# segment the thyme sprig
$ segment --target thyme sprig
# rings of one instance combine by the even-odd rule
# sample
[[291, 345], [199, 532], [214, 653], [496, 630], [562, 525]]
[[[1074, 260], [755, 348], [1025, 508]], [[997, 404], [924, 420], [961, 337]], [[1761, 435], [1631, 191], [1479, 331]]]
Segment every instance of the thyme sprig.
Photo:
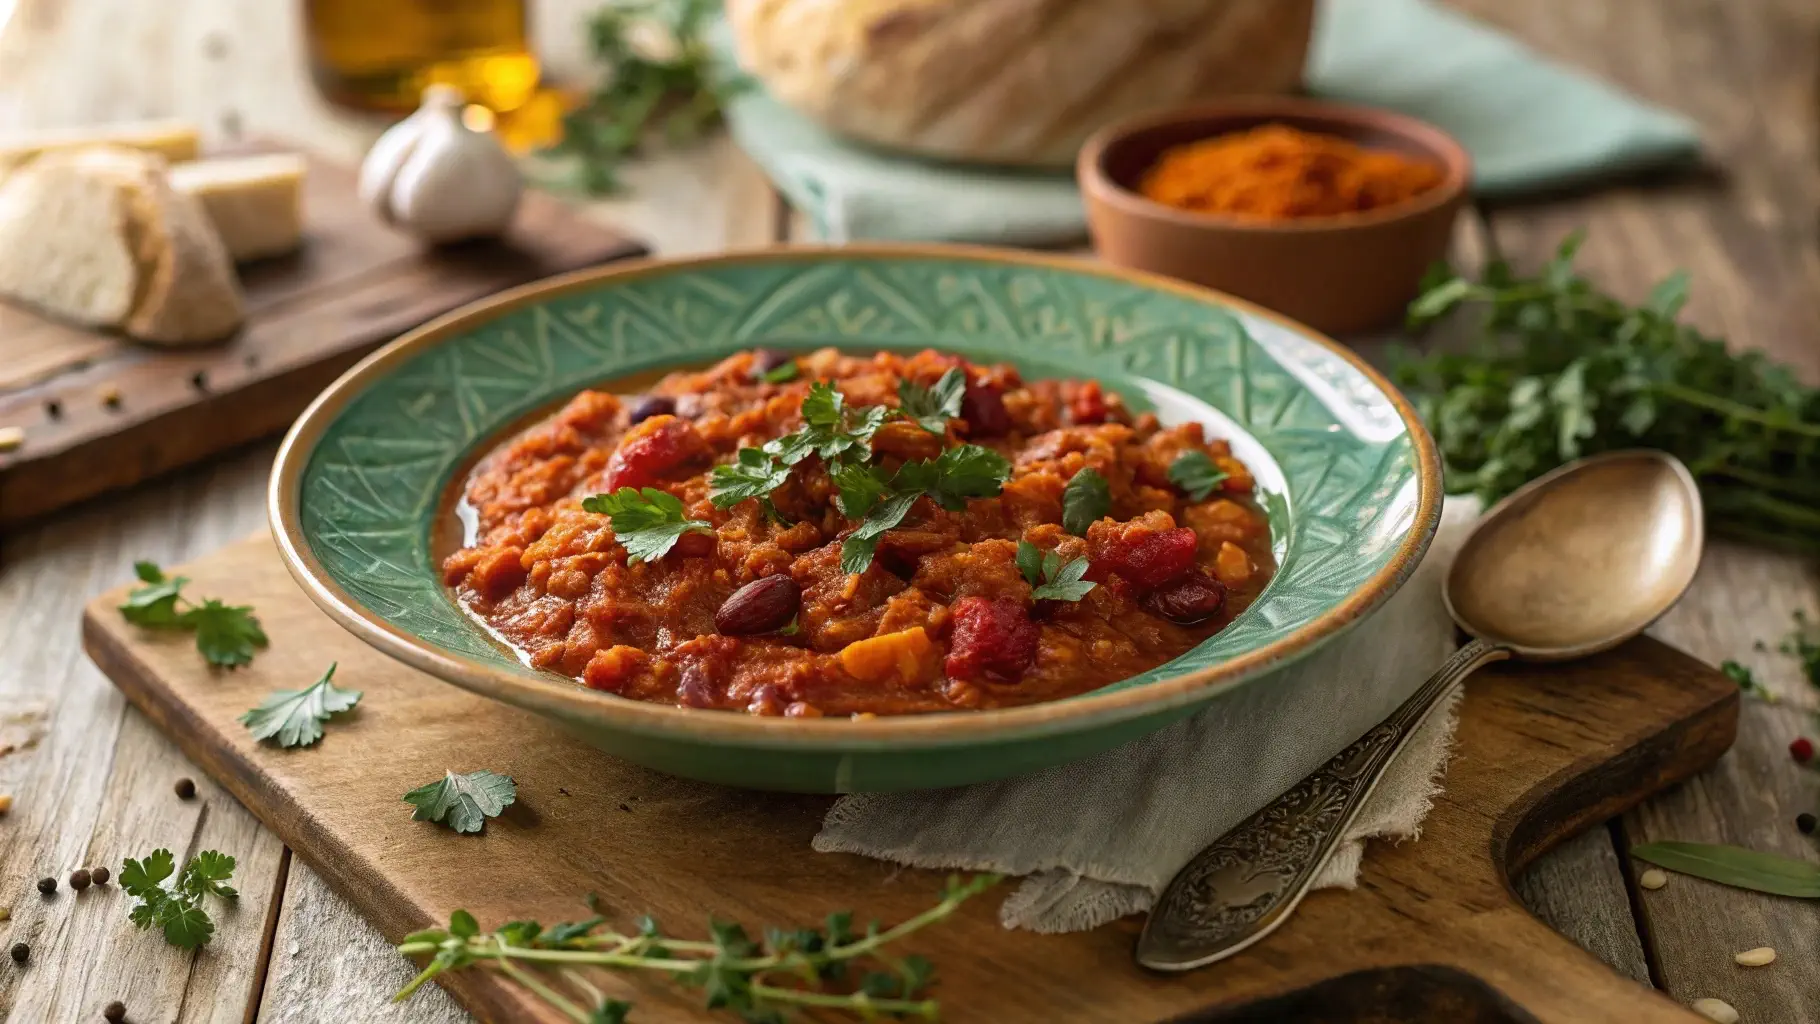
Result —
[[1411, 307], [1411, 324], [1424, 325], [1463, 305], [1484, 311], [1483, 337], [1476, 351], [1400, 357], [1393, 369], [1400, 383], [1412, 391], [1446, 461], [1449, 492], [1474, 492], [1489, 503], [1556, 466], [1587, 455], [1631, 446], [1668, 450], [1685, 462], [1699, 483], [1712, 529], [1737, 538], [1820, 553], [1820, 390], [1802, 385], [1790, 369], [1757, 352], [1738, 352], [1676, 319], [1687, 296], [1688, 278], [1678, 273], [1660, 283], [1641, 306], [1632, 306], [1601, 290], [1574, 270], [1578, 233], [1563, 243], [1537, 276], [1520, 278], [1503, 262], [1491, 263], [1477, 282], [1441, 270]]
[[[865, 1020], [886, 1014], [934, 1020], [940, 1007], [926, 994], [933, 977], [933, 966], [920, 956], [898, 956], [886, 950], [892, 943], [952, 915], [963, 902], [999, 882], [999, 875], [979, 875], [969, 878], [949, 877], [937, 905], [889, 929], [873, 923], [857, 934], [849, 911], [830, 915], [822, 928], [766, 929], [762, 940], [753, 940], [739, 924], [709, 920], [709, 940], [683, 940], [664, 935], [653, 918], [641, 918], [637, 931], [629, 934], [609, 927], [590, 896], [594, 917], [545, 929], [535, 921], [512, 921], [484, 934], [467, 910], [455, 910], [448, 926], [411, 933], [396, 948], [407, 957], [430, 956], [427, 966], [394, 997], [401, 1001], [439, 974], [479, 966], [498, 970], [578, 1024], [608, 1024], [624, 1020], [631, 1004], [604, 996], [583, 971], [589, 968], [657, 972], [704, 993], [706, 1008], [731, 1010], [750, 1022], [782, 1022], [789, 1013], [805, 1008], [847, 1011]], [[862, 974], [853, 969], [862, 965], [877, 965]]]

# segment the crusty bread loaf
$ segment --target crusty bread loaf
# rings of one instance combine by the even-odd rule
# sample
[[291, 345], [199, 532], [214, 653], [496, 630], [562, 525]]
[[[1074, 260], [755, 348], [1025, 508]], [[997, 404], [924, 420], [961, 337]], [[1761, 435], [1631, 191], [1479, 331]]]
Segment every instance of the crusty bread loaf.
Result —
[[171, 188], [158, 157], [125, 149], [99, 148], [44, 155], [0, 182], [0, 293], [83, 324], [121, 329], [132, 337], [162, 345], [190, 345], [218, 340], [235, 331], [242, 319], [242, 297], [228, 254], [198, 201]]
[[1066, 166], [1082, 141], [1102, 124], [1142, 110], [1221, 95], [1281, 93], [1299, 88], [1312, 29], [1314, 0], [840, 0], [728, 0], [741, 64], [777, 98], [839, 132], [873, 143], [940, 158], [1001, 164]]

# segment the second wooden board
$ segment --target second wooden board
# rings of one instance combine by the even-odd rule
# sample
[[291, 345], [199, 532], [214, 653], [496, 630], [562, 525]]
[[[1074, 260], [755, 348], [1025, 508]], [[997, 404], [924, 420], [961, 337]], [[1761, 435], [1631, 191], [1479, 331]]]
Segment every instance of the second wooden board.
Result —
[[[488, 928], [512, 919], [570, 920], [583, 915], [582, 895], [594, 891], [624, 924], [649, 911], [677, 935], [705, 934], [707, 915], [756, 926], [810, 924], [841, 908], [894, 923], [930, 906], [940, 877], [854, 856], [810, 852], [828, 797], [741, 792], [657, 775], [601, 753], [541, 718], [470, 694], [390, 661], [335, 625], [297, 590], [268, 539], [258, 537], [181, 568], [197, 593], [256, 606], [273, 644], [243, 671], [209, 671], [188, 635], [139, 631], [114, 610], [126, 588], [97, 598], [84, 617], [85, 647], [126, 695], [393, 940], [467, 908]], [[1529, 915], [1509, 888], [1509, 876], [1546, 848], [1711, 764], [1733, 741], [1738, 688], [1718, 672], [1652, 640], [1639, 640], [1594, 659], [1563, 666], [1507, 665], [1480, 673], [1468, 685], [1453, 764], [1419, 841], [1371, 848], [1356, 892], [1315, 892], [1281, 931], [1229, 961], [1179, 976], [1143, 972], [1130, 958], [1138, 919], [1070, 935], [1037, 935], [1000, 928], [992, 893], [905, 944], [935, 962], [944, 1019], [960, 1022], [1248, 1021], [1699, 1022], [1701, 1018], [1612, 971]], [[275, 689], [306, 686], [337, 661], [336, 683], [365, 692], [357, 711], [331, 721], [319, 746], [286, 751], [255, 743], [237, 717]], [[515, 777], [519, 802], [475, 836], [412, 820], [401, 794], [444, 773], [486, 768]], [[493, 970], [452, 974], [448, 987], [474, 1013], [488, 1021], [561, 1020]], [[700, 993], [659, 978], [602, 977], [611, 994], [636, 1001], [641, 1021], [701, 1020]], [[112, 863], [144, 851], [96, 848], [94, 861]]]
[[0, 455], [0, 528], [138, 481], [284, 429], [320, 390], [372, 348], [440, 314], [513, 285], [642, 253], [643, 245], [545, 194], [527, 192], [511, 231], [504, 239], [430, 250], [381, 223], [356, 197], [352, 169], [311, 158], [305, 181], [306, 244], [296, 254], [241, 266], [248, 322], [224, 345], [164, 351], [47, 319], [29, 310], [0, 302], [0, 426], [23, 429], [24, 445]]

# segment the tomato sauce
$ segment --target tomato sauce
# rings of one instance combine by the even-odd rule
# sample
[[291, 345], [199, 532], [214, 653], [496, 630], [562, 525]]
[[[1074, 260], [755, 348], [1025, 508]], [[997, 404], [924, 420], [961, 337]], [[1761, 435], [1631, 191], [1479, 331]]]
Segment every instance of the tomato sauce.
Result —
[[[502, 444], [476, 466], [463, 491], [476, 523], [471, 542], [444, 559], [444, 577], [463, 605], [532, 663], [630, 699], [805, 718], [1023, 706], [1083, 693], [1168, 662], [1219, 630], [1253, 602], [1273, 571], [1268, 522], [1253, 498], [1255, 480], [1222, 439], [1206, 437], [1197, 422], [1163, 428], [1152, 413], [1134, 414], [1095, 381], [1024, 380], [1007, 365], [976, 365], [942, 353], [852, 355], [828, 348], [793, 358], [776, 352], [739, 353], [706, 370], [672, 373], [639, 397], [583, 390], [554, 415]], [[849, 407], [898, 406], [900, 380], [930, 387], [957, 366], [968, 381], [959, 413], [939, 435], [909, 419], [891, 419], [873, 435], [871, 463], [888, 475], [905, 461], [932, 459], [962, 442], [989, 447], [1013, 467], [998, 496], [969, 499], [960, 512], [919, 497], [899, 526], [884, 533], [864, 573], [842, 571], [841, 543], [859, 525], [841, 514], [827, 467], [814, 454], [795, 465], [767, 508], [754, 498], [721, 509], [709, 500], [713, 466], [804, 426], [800, 407], [813, 381], [833, 382]], [[582, 510], [585, 497], [622, 486], [655, 487], [681, 500], [688, 516], [712, 528], [684, 534], [660, 559], [630, 560], [607, 515]], [[1020, 540], [1067, 560], [1089, 559], [1085, 580], [1097, 584], [1077, 601], [1038, 599], [1016, 559]], [[1063, 491], [1083, 467], [1107, 481], [1111, 510], [1077, 537], [1063, 528]], [[1193, 500], [1169, 472], [1183, 452], [1202, 452], [1226, 476], [1201, 500]]]

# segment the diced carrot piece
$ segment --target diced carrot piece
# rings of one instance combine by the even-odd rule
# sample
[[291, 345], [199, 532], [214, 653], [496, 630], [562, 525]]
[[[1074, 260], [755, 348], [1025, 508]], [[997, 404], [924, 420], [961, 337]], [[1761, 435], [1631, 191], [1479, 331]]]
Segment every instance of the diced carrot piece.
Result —
[[1240, 587], [1249, 582], [1253, 572], [1253, 568], [1249, 556], [1239, 547], [1229, 542], [1222, 542], [1216, 556], [1214, 568], [1216, 577], [1229, 588]]

